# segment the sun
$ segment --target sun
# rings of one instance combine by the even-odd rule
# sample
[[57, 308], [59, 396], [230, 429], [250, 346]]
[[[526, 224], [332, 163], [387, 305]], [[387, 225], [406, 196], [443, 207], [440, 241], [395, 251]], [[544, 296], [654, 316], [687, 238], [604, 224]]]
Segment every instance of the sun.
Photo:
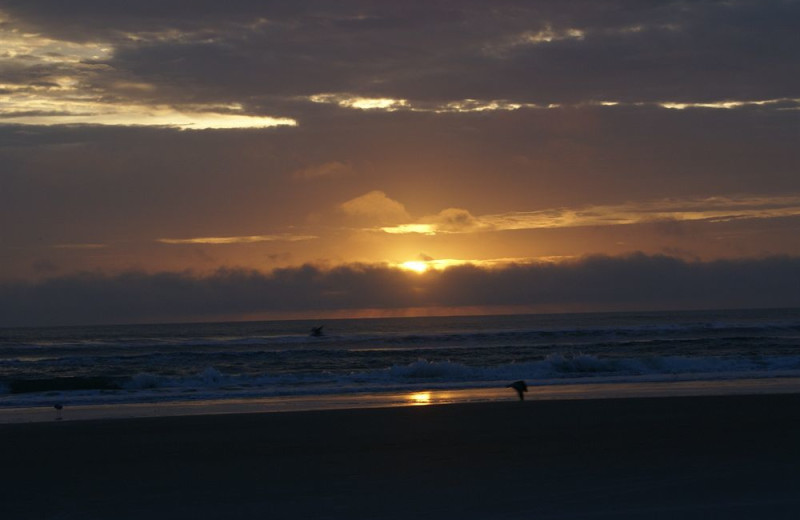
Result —
[[419, 273], [423, 273], [427, 271], [429, 267], [428, 263], [424, 261], [408, 261], [403, 263], [399, 265], [404, 269], [412, 271]]

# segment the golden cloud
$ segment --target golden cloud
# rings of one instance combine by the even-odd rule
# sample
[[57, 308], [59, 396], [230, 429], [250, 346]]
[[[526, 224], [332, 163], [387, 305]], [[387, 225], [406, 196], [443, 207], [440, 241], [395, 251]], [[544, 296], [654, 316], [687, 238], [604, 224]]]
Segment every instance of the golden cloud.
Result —
[[[698, 102], [650, 101], [633, 101], [625, 102], [613, 99], [582, 101], [574, 104], [554, 103], [541, 104], [503, 99], [477, 99], [469, 98], [436, 103], [425, 102], [399, 98], [376, 98], [364, 97], [354, 93], [326, 93], [311, 95], [304, 99], [316, 103], [337, 105], [342, 108], [374, 111], [395, 112], [399, 111], [442, 114], [451, 113], [467, 113], [501, 111], [511, 111], [523, 109], [538, 110], [588, 106], [617, 107], [633, 106], [640, 107], [650, 106], [680, 110], [689, 108], [730, 109], [753, 107], [774, 108], [779, 110], [796, 109], [800, 102], [800, 98], [786, 98], [755, 100], [744, 100], [728, 99]], [[544, 38], [547, 37], [537, 33], [529, 38]], [[571, 38], [578, 38], [580, 33], [576, 32]]]
[[239, 113], [241, 105], [193, 105], [181, 106], [155, 105], [125, 101], [126, 93], [156, 91], [155, 86], [144, 82], [115, 80], [109, 83], [121, 97], [100, 92], [90, 86], [98, 79], [115, 72], [107, 63], [113, 56], [115, 50], [111, 44], [104, 42], [78, 43], [53, 39], [34, 33], [26, 33], [15, 27], [13, 22], [0, 12], [0, 48], [5, 49], [0, 56], [0, 67], [15, 71], [16, 79], [0, 82], [0, 123], [43, 126], [84, 124], [95, 125], [156, 126], [184, 129], [213, 129], [260, 128], [298, 125], [294, 119], [282, 117], [254, 116]]
[[384, 192], [376, 190], [350, 200], [339, 205], [339, 210], [347, 216], [354, 218], [361, 218], [382, 224], [397, 223], [410, 220], [411, 218], [402, 204], [386, 196]]
[[424, 217], [417, 222], [381, 228], [384, 232], [394, 234], [419, 233], [428, 235], [485, 231], [544, 229], [595, 226], [607, 226], [641, 224], [670, 221], [681, 222], [722, 222], [747, 219], [764, 219], [800, 216], [800, 196], [755, 197], [715, 197], [682, 200], [670, 199], [656, 201], [634, 202], [616, 205], [602, 205], [577, 208], [556, 208], [538, 211], [514, 212], [474, 217], [467, 210], [451, 208], [432, 216]]
[[199, 237], [178, 239], [174, 238], [160, 238], [155, 241], [160, 243], [175, 245], [198, 244], [217, 245], [243, 244], [263, 242], [280, 241], [287, 241], [292, 242], [310, 240], [318, 238], [310, 235], [298, 235], [280, 234], [278, 235], [262, 235], [240, 236], [218, 237]]

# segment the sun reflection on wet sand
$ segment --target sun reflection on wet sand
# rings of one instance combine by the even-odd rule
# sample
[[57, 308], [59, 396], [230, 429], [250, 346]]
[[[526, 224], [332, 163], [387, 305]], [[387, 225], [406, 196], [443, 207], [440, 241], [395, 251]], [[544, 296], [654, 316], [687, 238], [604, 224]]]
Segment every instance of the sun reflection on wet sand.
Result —
[[[370, 393], [242, 398], [152, 403], [72, 404], [63, 411], [63, 421], [221, 414], [240, 413], [295, 412], [343, 409], [387, 408], [392, 407], [503, 402], [520, 404], [514, 391], [498, 385], [493, 387], [389, 393]], [[547, 400], [650, 397], [795, 393], [800, 392], [800, 378], [787, 378], [713, 381], [671, 381], [628, 383], [530, 385], [531, 393], [523, 405], [529, 405], [535, 401]], [[53, 407], [35, 406], [24, 408], [0, 408], [0, 424], [53, 421]]]
[[416, 392], [408, 395], [408, 402], [413, 405], [426, 405], [431, 404], [431, 392]]

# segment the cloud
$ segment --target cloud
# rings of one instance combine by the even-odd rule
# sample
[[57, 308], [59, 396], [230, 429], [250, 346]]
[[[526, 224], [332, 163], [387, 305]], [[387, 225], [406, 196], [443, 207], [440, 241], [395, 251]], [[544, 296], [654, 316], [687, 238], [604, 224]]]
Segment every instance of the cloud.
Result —
[[357, 316], [359, 309], [399, 309], [415, 307], [457, 308], [468, 306], [518, 306], [527, 310], [546, 309], [579, 310], [787, 307], [800, 306], [800, 257], [777, 257], [734, 261], [688, 262], [668, 257], [637, 254], [623, 257], [594, 256], [572, 261], [489, 268], [464, 265], [422, 274], [381, 265], [345, 265], [329, 269], [307, 266], [275, 270], [270, 273], [232, 269], [220, 270], [208, 276], [169, 272], [151, 274], [130, 272], [112, 276], [95, 273], [76, 274], [34, 283], [17, 282], [0, 284], [0, 314], [3, 326], [26, 325], [109, 323], [226, 318], [264, 313], [304, 313], [309, 316], [325, 311], [350, 311]]
[[156, 241], [164, 244], [177, 245], [197, 244], [216, 245], [242, 244], [263, 242], [284, 241], [290, 241], [288, 242], [311, 240], [318, 237], [307, 235], [298, 235], [281, 234], [277, 235], [263, 235], [241, 236], [215, 237], [199, 237], [178, 239], [176, 238], [160, 238]]
[[15, 27], [12, 19], [0, 25], [0, 43], [6, 50], [0, 57], [0, 65], [4, 70], [0, 91], [0, 124], [35, 125], [124, 125], [161, 126], [183, 129], [197, 129], [266, 128], [276, 126], [294, 126], [298, 123], [291, 118], [266, 116], [242, 113], [240, 104], [191, 103], [181, 102], [169, 104], [157, 101], [158, 89], [156, 84], [129, 77], [107, 63], [114, 58], [114, 43], [98, 41], [77, 42], [52, 38], [36, 33], [22, 31]]
[[457, 208], [448, 208], [435, 215], [423, 217], [416, 223], [401, 224], [393, 226], [385, 226], [380, 228], [383, 232], [391, 234], [409, 234], [414, 233], [428, 235], [434, 235], [442, 233], [462, 233], [487, 230], [490, 229], [466, 210]]
[[58, 104], [58, 111], [25, 112], [27, 111], [0, 112], [0, 123], [26, 125], [80, 125], [158, 126], [187, 130], [265, 128], [280, 126], [296, 126], [298, 122], [289, 118], [262, 117], [228, 114], [206, 111], [193, 112], [166, 107], [110, 105], [92, 102], [62, 103], [49, 99], [38, 104]]
[[390, 112], [411, 107], [406, 99], [376, 98], [361, 97], [353, 94], [342, 93], [340, 94], [317, 94], [307, 97], [312, 103], [326, 103], [335, 104], [341, 107], [365, 110], [380, 110]]
[[299, 180], [314, 180], [326, 178], [334, 178], [349, 175], [354, 173], [354, 169], [352, 165], [348, 163], [337, 161], [332, 161], [308, 167], [293, 172], [292, 177]]
[[423, 222], [437, 232], [448, 233], [462, 233], [481, 229], [485, 226], [467, 210], [456, 208], [448, 208], [433, 216], [424, 218]]
[[445, 113], [476, 113], [494, 111], [507, 111], [523, 109], [541, 109], [558, 107], [560, 105], [538, 105], [534, 103], [516, 103], [506, 100], [491, 100], [465, 99], [440, 102], [420, 101], [412, 102], [407, 99], [377, 98], [365, 97], [350, 93], [338, 93], [334, 94], [317, 94], [307, 97], [311, 102], [322, 104], [333, 104], [342, 108], [370, 111], [392, 112], [403, 111], [444, 114]]
[[[395, 5], [350, 0], [333, 3], [305, 0], [282, 6], [280, 2], [237, 1], [226, 9], [211, 2], [170, 2], [164, 7], [147, 1], [132, 7], [102, 6], [92, 0], [75, 0], [66, 8], [55, 0], [28, 2], [13, 0], [5, 4], [6, 27], [59, 45], [79, 61], [65, 73], [75, 78], [80, 67], [95, 66], [95, 71], [81, 76], [82, 85], [100, 97], [122, 99], [125, 103], [176, 105], [188, 99], [207, 104], [236, 102], [276, 106], [290, 99], [316, 100], [360, 110], [440, 109], [464, 104], [501, 110], [516, 106], [574, 105], [601, 101], [624, 103], [669, 103], [675, 106], [696, 106], [797, 98], [798, 76], [795, 63], [800, 46], [790, 23], [800, 12], [798, 2], [765, 2], [757, 0], [694, 2], [672, 1], [611, 2], [592, 1], [523, 3], [508, 1], [419, 2], [411, 1]], [[123, 83], [151, 86], [147, 92], [121, 88]], [[22, 42], [11, 47], [23, 54]], [[280, 115], [298, 120], [300, 115]]]
[[345, 202], [339, 205], [339, 210], [344, 214], [349, 217], [380, 225], [381, 224], [400, 222], [409, 220], [410, 216], [407, 212], [403, 204], [389, 198], [384, 192], [375, 190], [368, 193]]
[[392, 112], [402, 111], [441, 114], [465, 114], [498, 111], [537, 110], [552, 110], [566, 108], [577, 108], [589, 106], [644, 107], [657, 107], [676, 110], [699, 109], [729, 110], [747, 108], [756, 108], [782, 110], [800, 110], [800, 97], [787, 97], [776, 99], [737, 99], [727, 98], [715, 100], [695, 101], [674, 101], [670, 98], [657, 99], [643, 101], [635, 98], [624, 100], [606, 97], [602, 99], [583, 99], [570, 102], [552, 102], [545, 104], [530, 102], [516, 102], [505, 99], [466, 99], [432, 102], [433, 101], [384, 98], [369, 98], [350, 93], [318, 94], [307, 97], [312, 103], [333, 104], [341, 108], [369, 111]]
[[424, 217], [417, 223], [383, 227], [382, 231], [392, 234], [420, 233], [428, 235], [482, 231], [495, 231], [563, 228], [593, 226], [610, 226], [672, 222], [706, 222], [717, 223], [738, 220], [783, 218], [800, 216], [800, 196], [755, 196], [723, 197], [719, 196], [697, 199], [648, 201], [604, 206], [588, 206], [580, 208], [557, 208], [537, 211], [513, 212], [475, 217], [464, 209], [448, 209], [435, 216]]

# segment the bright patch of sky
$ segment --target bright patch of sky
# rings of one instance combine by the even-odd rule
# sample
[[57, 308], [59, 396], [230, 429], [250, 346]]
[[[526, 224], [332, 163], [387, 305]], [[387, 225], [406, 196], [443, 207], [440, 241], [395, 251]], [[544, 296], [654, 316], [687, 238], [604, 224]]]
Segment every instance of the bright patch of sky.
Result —
[[[109, 43], [101, 42], [78, 43], [58, 40], [19, 30], [0, 12], [0, 62], [7, 72], [5, 81], [0, 84], [0, 123], [26, 125], [84, 125], [162, 126], [183, 129], [213, 129], [258, 128], [298, 124], [293, 119], [235, 113], [237, 108], [218, 111], [218, 105], [182, 107], [148, 104], [117, 100], [91, 85], [91, 79], [98, 77], [111, 68], [106, 62], [113, 57], [114, 49]], [[143, 82], [115, 82], [116, 87], [132, 91], [153, 92], [157, 87]]]

